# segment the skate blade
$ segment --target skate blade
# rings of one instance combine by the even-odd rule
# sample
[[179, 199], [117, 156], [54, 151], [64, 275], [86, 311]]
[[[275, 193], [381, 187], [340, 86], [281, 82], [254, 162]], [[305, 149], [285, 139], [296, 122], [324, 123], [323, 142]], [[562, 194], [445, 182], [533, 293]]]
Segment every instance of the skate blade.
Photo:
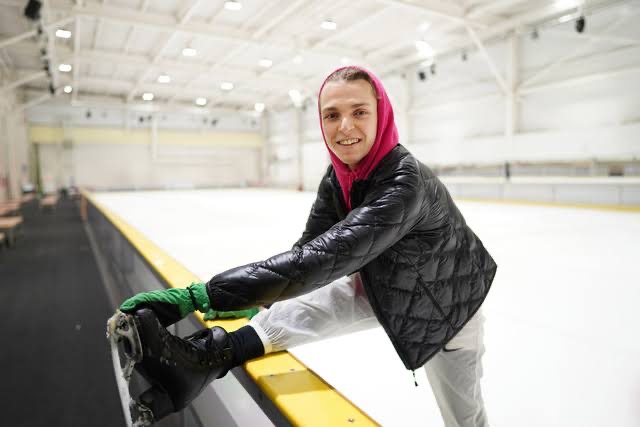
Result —
[[[141, 342], [133, 317], [118, 311], [107, 321], [107, 338], [110, 344], [113, 365], [117, 384], [123, 410], [128, 427], [139, 427], [152, 425], [153, 415], [149, 409], [144, 405], [132, 399], [129, 390], [129, 384], [134, 367], [136, 363], [142, 360], [143, 355]], [[125, 362], [123, 367], [121, 364], [120, 344], [122, 344], [123, 351], [122, 355]]]

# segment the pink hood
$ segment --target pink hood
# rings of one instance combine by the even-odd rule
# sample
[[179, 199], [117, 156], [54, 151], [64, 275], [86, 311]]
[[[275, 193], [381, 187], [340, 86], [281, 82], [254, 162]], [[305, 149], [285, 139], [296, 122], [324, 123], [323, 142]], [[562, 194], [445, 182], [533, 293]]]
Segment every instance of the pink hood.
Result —
[[[378, 117], [376, 138], [369, 152], [360, 162], [353, 171], [345, 164], [331, 151], [327, 145], [333, 166], [343, 193], [343, 197], [348, 210], [351, 210], [350, 192], [352, 184], [355, 180], [365, 180], [380, 162], [398, 143], [398, 134], [394, 119], [393, 109], [391, 103], [383, 86], [379, 79], [371, 72], [360, 67], [351, 66], [338, 68], [336, 71], [346, 68], [356, 68], [368, 74], [373, 82], [377, 96], [377, 117]], [[322, 129], [322, 116], [320, 113], [320, 95], [327, 81], [325, 80], [323, 83], [318, 96], [318, 110], [320, 118], [320, 125]], [[323, 130], [323, 138], [327, 144]]]

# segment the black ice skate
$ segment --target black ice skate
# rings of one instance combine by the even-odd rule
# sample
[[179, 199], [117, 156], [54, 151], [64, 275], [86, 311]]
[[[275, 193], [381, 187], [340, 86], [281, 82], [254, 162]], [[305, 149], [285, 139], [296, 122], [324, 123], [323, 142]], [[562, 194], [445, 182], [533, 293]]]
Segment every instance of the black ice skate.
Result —
[[125, 406], [125, 401], [129, 402], [125, 413], [131, 417], [134, 426], [149, 425], [172, 413], [183, 409], [213, 380], [225, 375], [231, 367], [231, 349], [226, 332], [223, 328], [204, 329], [183, 339], [173, 335], [161, 326], [154, 313], [148, 309], [141, 309], [133, 315], [118, 313], [108, 321], [108, 335], [111, 339], [113, 352], [114, 341], [123, 341], [127, 365], [121, 369], [118, 356], [114, 354], [114, 363], [122, 372], [122, 379], [129, 381], [133, 363], [136, 370], [151, 384], [151, 388], [140, 395], [137, 401], [131, 400], [128, 393], [128, 382], [122, 387], [119, 380], [119, 389]]

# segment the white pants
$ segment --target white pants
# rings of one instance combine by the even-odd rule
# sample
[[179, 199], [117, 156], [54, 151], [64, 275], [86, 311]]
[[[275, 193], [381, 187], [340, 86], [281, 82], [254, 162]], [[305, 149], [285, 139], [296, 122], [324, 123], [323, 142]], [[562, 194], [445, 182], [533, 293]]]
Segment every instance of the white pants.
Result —
[[[380, 326], [365, 294], [358, 273], [336, 281], [311, 293], [292, 299], [275, 303], [267, 310], [261, 311], [251, 321], [250, 325], [254, 328], [264, 344], [265, 353], [284, 350], [292, 347], [326, 338]], [[435, 355], [425, 366], [426, 373], [441, 412], [446, 427], [465, 426], [473, 427], [488, 425], [480, 387], [482, 372], [481, 356], [484, 352], [483, 337], [483, 328], [484, 318], [479, 311], [447, 345], [444, 349], [453, 351], [442, 351]]]

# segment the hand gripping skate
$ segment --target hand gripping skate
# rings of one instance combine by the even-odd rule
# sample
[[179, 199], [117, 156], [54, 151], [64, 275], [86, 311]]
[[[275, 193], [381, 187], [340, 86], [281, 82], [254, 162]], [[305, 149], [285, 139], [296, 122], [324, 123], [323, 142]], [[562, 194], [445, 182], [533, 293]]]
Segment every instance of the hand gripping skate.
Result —
[[[110, 342], [112, 358], [116, 380], [123, 410], [128, 427], [136, 427], [149, 426], [153, 421], [153, 415], [150, 409], [132, 399], [129, 390], [129, 383], [135, 364], [141, 361], [143, 357], [142, 345], [133, 317], [118, 311], [107, 321], [107, 338]], [[122, 359], [124, 359], [124, 366], [121, 365], [120, 343], [123, 346]]]

